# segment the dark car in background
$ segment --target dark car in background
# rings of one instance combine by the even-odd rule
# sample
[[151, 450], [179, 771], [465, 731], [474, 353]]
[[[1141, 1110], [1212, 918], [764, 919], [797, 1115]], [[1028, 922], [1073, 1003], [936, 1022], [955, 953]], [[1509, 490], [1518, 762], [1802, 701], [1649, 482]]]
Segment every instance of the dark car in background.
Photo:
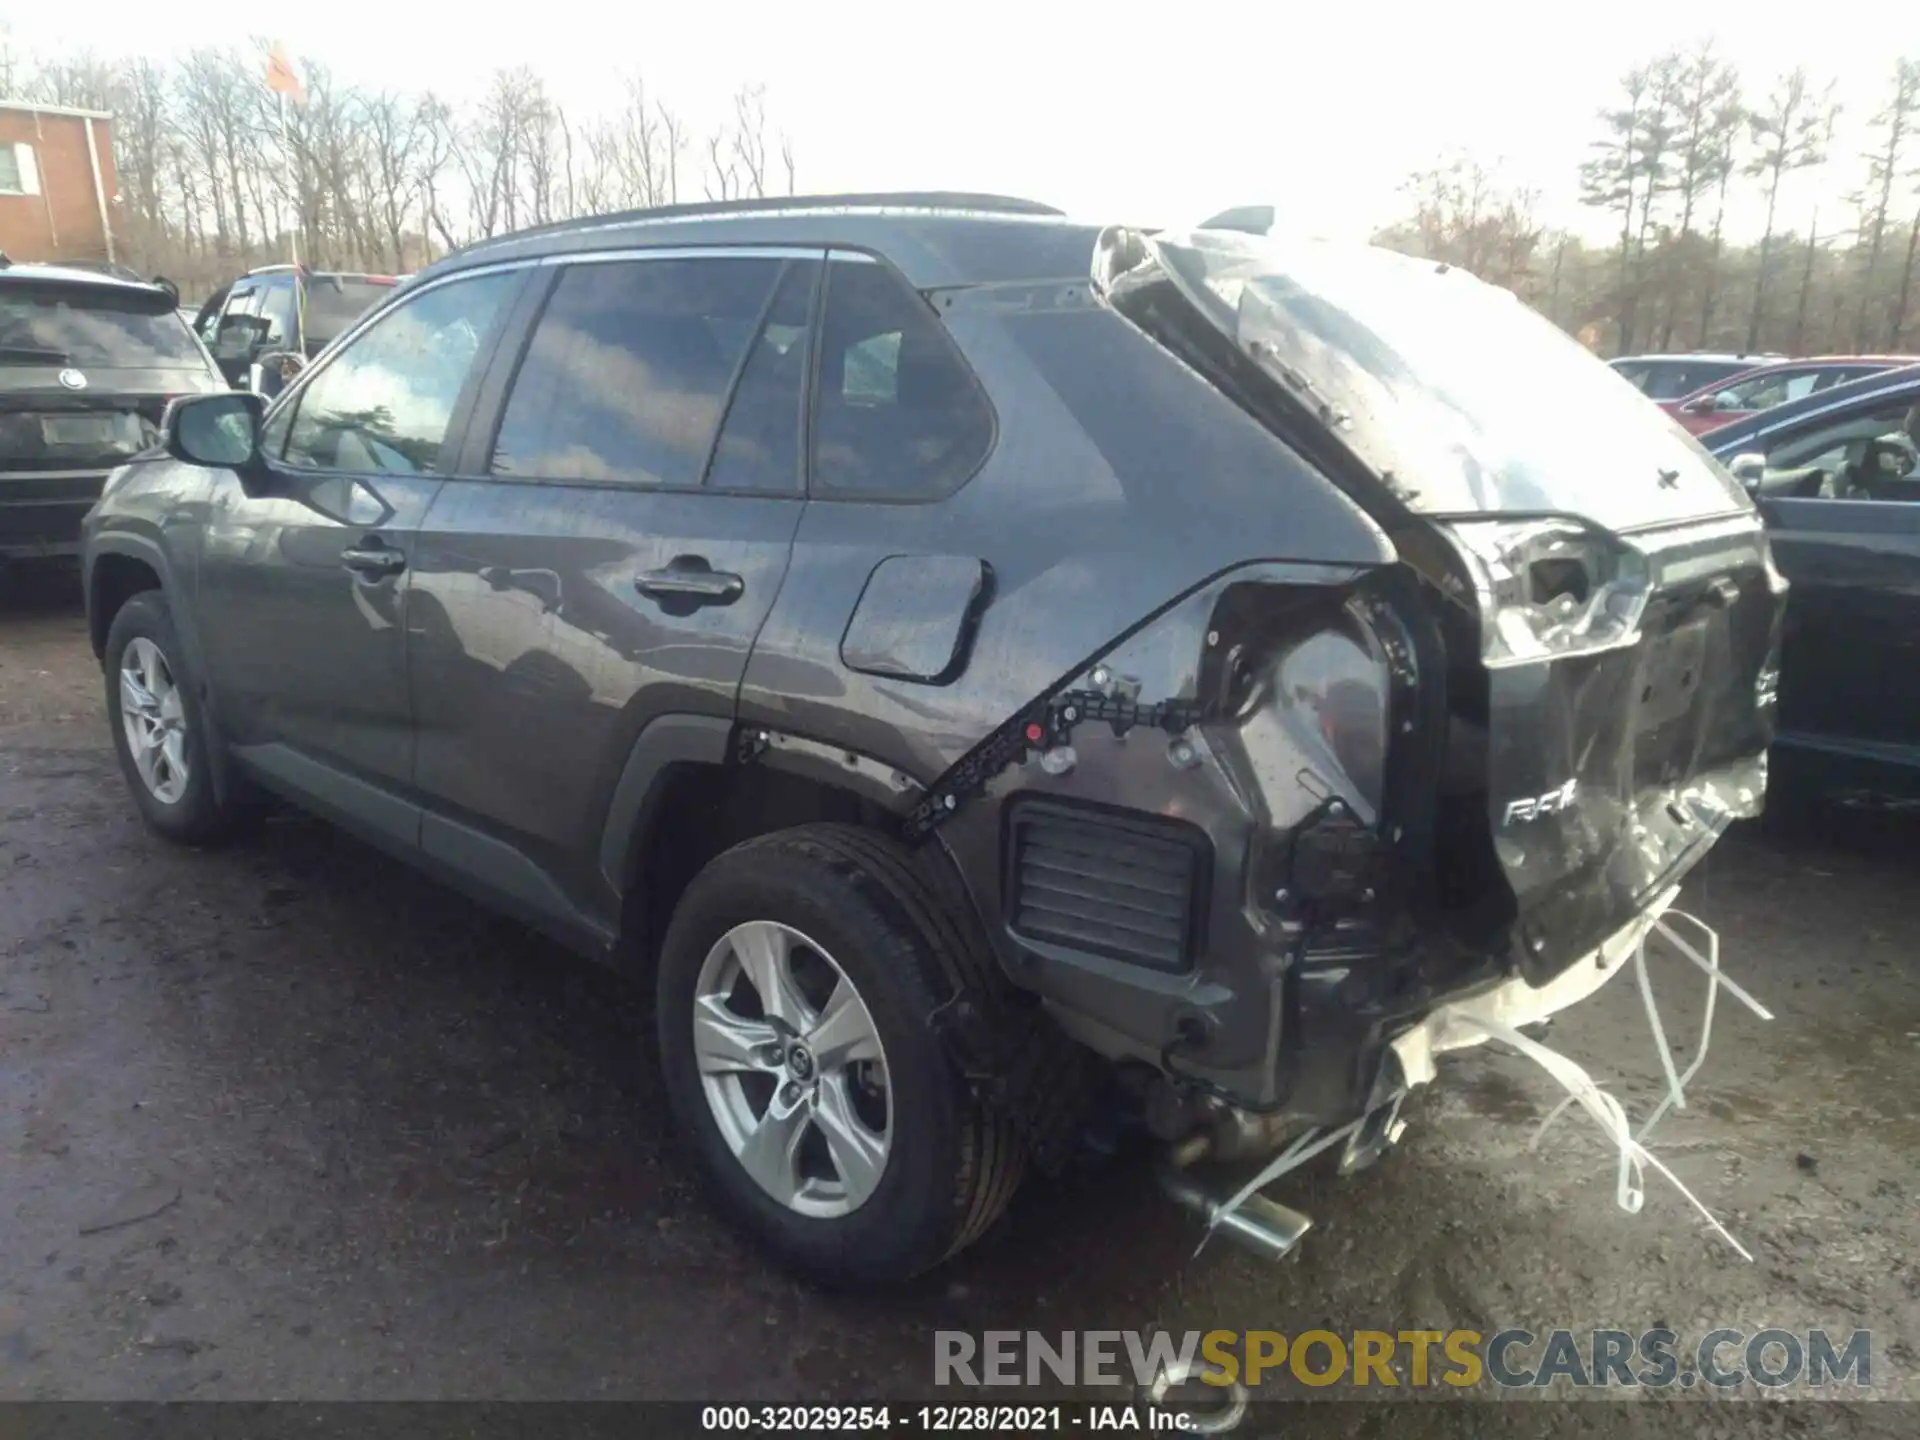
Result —
[[0, 564], [32, 558], [72, 556], [78, 552], [81, 518], [95, 501], [110, 468], [157, 443], [164, 408], [172, 397], [218, 391], [223, 384], [206, 351], [177, 312], [172, 289], [104, 269], [17, 264], [0, 266]]
[[399, 277], [351, 272], [313, 271], [292, 264], [258, 268], [216, 292], [201, 306], [195, 325], [231, 386], [276, 393], [280, 384], [334, 340], [370, 308], [393, 293]]
[[1536, 311], [1458, 268], [1313, 241], [1088, 225], [1027, 201], [892, 195], [736, 202], [598, 218], [489, 241], [441, 261], [344, 334], [274, 402], [230, 392], [174, 406], [164, 451], [122, 468], [87, 521], [86, 596], [114, 742], [134, 805], [159, 834], [196, 844], [232, 831], [263, 790], [297, 802], [652, 985], [665, 1096], [725, 1210], [791, 1264], [825, 1277], [894, 1278], [928, 1268], [984, 1232], [1029, 1166], [1059, 1167], [1097, 1093], [1160, 1140], [1170, 1194], [1268, 1257], [1291, 1249], [1308, 1220], [1257, 1195], [1236, 1208], [1182, 1166], [1337, 1143], [1349, 1171], [1391, 1146], [1406, 1090], [1435, 1079], [1434, 1054], [1555, 1013], [1615, 976], [1725, 825], [1762, 804], [1780, 590], [1755, 510], [1724, 470]]
[[1920, 357], [1862, 355], [1785, 360], [1754, 368], [1725, 381], [1710, 383], [1691, 394], [1661, 405], [1691, 433], [1701, 435], [1743, 418], [1884, 371], [1920, 362]]
[[1768, 525], [1775, 561], [1792, 586], [1783, 635], [1776, 744], [1782, 776], [1808, 782], [1787, 792], [1920, 797], [1920, 365], [1825, 389], [1714, 431], [1702, 441], [1755, 496]]
[[1729, 379], [1775, 357], [1763, 355], [1701, 353], [1651, 354], [1616, 357], [1608, 363], [1652, 400], [1665, 401], [1684, 397], [1708, 385]]

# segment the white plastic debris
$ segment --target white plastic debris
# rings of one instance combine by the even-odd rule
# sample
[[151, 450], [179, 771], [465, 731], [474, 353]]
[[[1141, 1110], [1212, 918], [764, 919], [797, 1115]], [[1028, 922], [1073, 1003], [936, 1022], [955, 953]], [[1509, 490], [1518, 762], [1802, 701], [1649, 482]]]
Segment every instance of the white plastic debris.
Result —
[[[1692, 1061], [1684, 1073], [1677, 1072], [1647, 969], [1647, 939], [1643, 936], [1632, 955], [1636, 977], [1650, 1029], [1667, 1082], [1667, 1093], [1635, 1135], [1630, 1134], [1624, 1111], [1617, 1100], [1603, 1092], [1579, 1064], [1509, 1028], [1474, 1019], [1485, 1032], [1537, 1063], [1569, 1093], [1541, 1122], [1528, 1146], [1536, 1150], [1551, 1124], [1575, 1102], [1587, 1110], [1618, 1147], [1620, 1156], [1616, 1201], [1625, 1212], [1638, 1214], [1644, 1202], [1643, 1168], [1649, 1164], [1666, 1177], [1737, 1253], [1751, 1262], [1752, 1256], [1644, 1144], [1668, 1110], [1686, 1108], [1685, 1088], [1703, 1065], [1709, 1048], [1718, 992], [1723, 987], [1762, 1020], [1772, 1020], [1771, 1012], [1719, 969], [1719, 934], [1693, 914], [1669, 909], [1656, 920], [1651, 929], [1709, 977], [1700, 1038]], [[1694, 928], [1706, 944], [1705, 956], [1672, 927], [1676, 919]]]
[[[1721, 971], [1719, 936], [1710, 926], [1687, 912], [1656, 908], [1652, 917], [1596, 954], [1589, 975], [1571, 967], [1543, 990], [1521, 989], [1521, 980], [1471, 1000], [1440, 1007], [1419, 1026], [1395, 1039], [1394, 1046], [1410, 1085], [1433, 1079], [1433, 1055], [1494, 1039], [1534, 1062], [1567, 1093], [1538, 1126], [1528, 1147], [1535, 1150], [1558, 1117], [1576, 1103], [1590, 1115], [1619, 1151], [1615, 1200], [1626, 1213], [1639, 1214], [1645, 1199], [1644, 1171], [1649, 1166], [1666, 1178], [1737, 1254], [1751, 1262], [1754, 1257], [1644, 1143], [1668, 1110], [1686, 1108], [1685, 1089], [1706, 1061], [1718, 993], [1723, 987], [1762, 1020], [1772, 1020], [1771, 1012]], [[1649, 1026], [1667, 1083], [1666, 1094], [1635, 1135], [1620, 1102], [1601, 1088], [1581, 1065], [1517, 1029], [1593, 992], [1628, 957], [1614, 947], [1622, 938], [1632, 945], [1631, 957]], [[1655, 999], [1647, 965], [1647, 940], [1655, 933], [1707, 975], [1708, 987], [1699, 1042], [1686, 1071], [1677, 1070]], [[1250, 1196], [1359, 1130], [1367, 1121], [1365, 1116], [1333, 1130], [1311, 1130], [1296, 1139], [1217, 1210], [1207, 1235]], [[1698, 932], [1705, 954], [1673, 927], [1675, 920]]]

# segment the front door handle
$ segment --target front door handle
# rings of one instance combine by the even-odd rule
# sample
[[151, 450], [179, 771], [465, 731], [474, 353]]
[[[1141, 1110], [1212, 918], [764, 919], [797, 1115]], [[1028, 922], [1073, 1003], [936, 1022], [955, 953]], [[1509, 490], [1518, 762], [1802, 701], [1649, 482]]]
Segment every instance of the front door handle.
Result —
[[361, 545], [348, 547], [341, 552], [341, 564], [363, 578], [376, 579], [396, 574], [406, 568], [406, 559], [402, 552], [379, 541], [376, 536]]
[[713, 571], [703, 556], [680, 556], [667, 567], [643, 573], [634, 580], [637, 590], [651, 598], [697, 604], [730, 604], [741, 596], [744, 590], [744, 580], [734, 573]]

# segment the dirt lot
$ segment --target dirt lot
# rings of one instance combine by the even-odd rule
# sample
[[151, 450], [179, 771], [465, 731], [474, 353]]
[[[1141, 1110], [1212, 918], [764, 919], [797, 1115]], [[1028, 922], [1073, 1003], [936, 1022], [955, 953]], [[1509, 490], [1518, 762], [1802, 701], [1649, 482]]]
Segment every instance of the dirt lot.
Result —
[[[1717, 850], [1688, 900], [1725, 934], [1728, 968], [1777, 1011], [1769, 1026], [1727, 1003], [1694, 1107], [1666, 1121], [1657, 1149], [1757, 1257], [1739, 1261], [1657, 1177], [1637, 1218], [1614, 1208], [1611, 1153], [1577, 1115], [1529, 1152], [1528, 1136], [1557, 1093], [1526, 1061], [1484, 1053], [1453, 1062], [1416, 1105], [1400, 1152], [1352, 1181], [1316, 1172], [1281, 1193], [1319, 1221], [1297, 1262], [1273, 1267], [1216, 1244], [1194, 1259], [1196, 1231], [1122, 1161], [1028, 1190], [989, 1240], [945, 1273], [902, 1295], [825, 1296], [771, 1270], [705, 1213], [696, 1181], [667, 1133], [637, 996], [622, 984], [317, 823], [288, 816], [236, 849], [204, 854], [168, 848], [140, 828], [107, 744], [99, 681], [71, 580], [14, 591], [0, 611], [0, 1398], [408, 1397], [802, 1399], [927, 1396], [934, 1329], [1549, 1328], [1871, 1328], [1876, 1394], [1920, 1400], [1920, 1000], [1918, 826], [1881, 818], [1791, 840], [1742, 833]], [[1658, 1071], [1634, 989], [1618, 982], [1553, 1036], [1643, 1114]], [[1697, 1024], [1702, 989], [1677, 968], [1661, 970], [1663, 1005], [1676, 1035]], [[1912, 1433], [1893, 1407], [1864, 1406], [1821, 1418], [1838, 1433]]]

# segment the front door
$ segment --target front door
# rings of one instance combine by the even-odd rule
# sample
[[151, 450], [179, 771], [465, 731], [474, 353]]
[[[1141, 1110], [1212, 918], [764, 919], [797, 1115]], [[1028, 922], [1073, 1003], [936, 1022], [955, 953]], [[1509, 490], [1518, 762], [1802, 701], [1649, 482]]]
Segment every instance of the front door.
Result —
[[1853, 760], [1920, 767], [1920, 453], [1913, 430], [1920, 427], [1920, 394], [1908, 392], [1804, 420], [1765, 438], [1761, 503], [1777, 564], [1791, 584], [1781, 655], [1779, 743]]
[[195, 609], [221, 722], [238, 753], [254, 767], [300, 790], [358, 784], [357, 794], [403, 790], [411, 779], [413, 744], [403, 620], [415, 534], [442, 482], [443, 463], [456, 449], [491, 334], [509, 309], [521, 275], [497, 272], [430, 286], [371, 327], [316, 371], [272, 413], [265, 430], [268, 476], [249, 487], [223, 471], [212, 486]]
[[418, 538], [408, 625], [418, 744], [416, 778], [428, 815], [421, 844], [469, 873], [488, 866], [501, 887], [547, 910], [567, 909], [604, 932], [618, 899], [598, 869], [599, 841], [615, 786], [639, 733], [665, 714], [731, 719], [750, 649], [782, 583], [804, 501], [801, 462], [802, 399], [819, 258], [805, 252], [751, 252], [706, 258], [585, 257], [548, 274], [551, 289], [490, 425], [476, 415], [464, 465], [487, 478], [449, 481], [432, 504]]

